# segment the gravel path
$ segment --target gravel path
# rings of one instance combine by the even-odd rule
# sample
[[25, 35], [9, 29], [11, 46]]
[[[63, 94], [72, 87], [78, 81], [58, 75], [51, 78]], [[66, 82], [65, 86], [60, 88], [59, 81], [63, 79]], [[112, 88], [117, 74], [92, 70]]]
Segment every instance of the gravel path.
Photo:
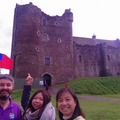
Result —
[[82, 95], [77, 97], [79, 97], [79, 99], [84, 100], [91, 100], [102, 101], [106, 101], [109, 102], [107, 101], [112, 102], [120, 102], [120, 99], [112, 98], [102, 97], [92, 96], [88, 95], [84, 96]]

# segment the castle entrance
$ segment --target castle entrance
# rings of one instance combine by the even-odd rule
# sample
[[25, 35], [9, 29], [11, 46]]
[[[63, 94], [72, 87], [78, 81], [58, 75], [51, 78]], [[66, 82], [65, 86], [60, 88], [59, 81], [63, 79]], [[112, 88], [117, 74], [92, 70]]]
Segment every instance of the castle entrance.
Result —
[[43, 82], [44, 86], [51, 86], [51, 76], [48, 74], [44, 74], [43, 77]]

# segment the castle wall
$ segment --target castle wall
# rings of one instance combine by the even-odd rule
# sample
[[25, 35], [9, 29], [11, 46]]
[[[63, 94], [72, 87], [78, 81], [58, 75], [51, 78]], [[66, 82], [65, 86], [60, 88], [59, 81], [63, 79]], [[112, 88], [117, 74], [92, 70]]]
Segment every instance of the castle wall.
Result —
[[101, 65], [100, 59], [101, 57], [100, 53], [99, 46], [95, 46], [85, 45], [84, 46], [77, 44], [75, 44], [74, 52], [75, 66], [75, 77], [85, 77], [86, 75], [86, 77], [90, 76], [88, 77], [92, 76], [91, 77], [95, 76], [99, 76], [100, 70], [100, 63]]
[[110, 75], [115, 76], [120, 75], [120, 51], [119, 53], [120, 49], [118, 47], [117, 49], [110, 46], [108, 46], [107, 51], [107, 59], [108, 71], [108, 75]]
[[94, 38], [90, 38], [74, 37], [72, 34], [72, 29], [73, 15], [70, 9], [66, 9], [62, 16], [50, 16], [41, 11], [42, 10], [35, 6], [31, 3], [24, 5], [16, 5], [14, 17], [13, 35], [12, 40], [12, 45], [11, 56], [14, 61], [13, 69], [10, 73], [16, 78], [26, 78], [28, 72], [35, 78], [40, 79], [47, 79], [50, 86], [52, 84], [66, 82], [74, 78], [81, 77], [88, 77], [109, 76], [113, 76], [120, 75], [120, 40], [113, 41], [103, 40], [96, 39], [96, 35]]
[[86, 77], [109, 76], [115, 76], [120, 75], [120, 61], [119, 59], [120, 55], [119, 51], [119, 47], [114, 47], [110, 46], [105, 43], [98, 44], [94, 45], [87, 45], [89, 44], [82, 45], [75, 42], [74, 43], [74, 56], [75, 72], [75, 77]]
[[14, 58], [14, 66], [13, 71], [11, 71], [14, 77], [19, 78], [24, 78], [28, 75], [26, 74], [29, 73], [35, 78], [41, 79], [45, 74], [50, 75], [51, 80], [52, 84], [59, 83], [65, 81], [71, 80], [71, 77], [72, 79], [74, 75], [73, 66], [73, 55], [72, 34], [72, 28], [73, 16], [70, 10], [66, 10], [62, 16], [50, 16], [44, 13], [38, 8], [30, 3], [31, 4], [25, 5], [17, 5], [15, 11], [14, 21], [13, 34], [12, 55], [13, 60]]
[[16, 5], [14, 17], [13, 35], [12, 53], [12, 57], [14, 61], [14, 65], [13, 70], [12, 72], [14, 77], [18, 78], [22, 78], [26, 76], [27, 76], [28, 73], [32, 73], [33, 77], [35, 77], [39, 75], [39, 70], [38, 72], [40, 65], [35, 63], [39, 63], [39, 47], [40, 43], [39, 38], [37, 35], [37, 32], [40, 26], [40, 19], [37, 18], [40, 17], [41, 13], [40, 9], [36, 8], [38, 7], [33, 7], [32, 4], [28, 4], [30, 5], [24, 5], [22, 6]]

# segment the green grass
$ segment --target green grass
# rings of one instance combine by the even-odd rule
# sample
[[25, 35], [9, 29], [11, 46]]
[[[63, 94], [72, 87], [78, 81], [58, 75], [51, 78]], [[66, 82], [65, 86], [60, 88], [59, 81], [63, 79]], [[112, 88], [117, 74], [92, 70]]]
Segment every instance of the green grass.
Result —
[[[68, 86], [74, 90], [77, 94], [86, 94], [99, 95], [103, 95], [107, 94], [105, 95], [112, 94], [119, 94], [120, 92], [120, 78], [118, 77], [98, 77], [94, 78], [92, 77], [90, 78], [78, 78], [69, 82], [68, 81]], [[62, 86], [63, 88], [63, 84], [60, 84], [56, 86], [60, 87]]]
[[97, 101], [91, 100], [93, 101], [89, 100], [80, 100], [80, 103], [81, 107], [84, 111], [86, 115], [86, 120], [120, 120], [120, 116], [119, 112], [120, 114], [120, 109], [119, 105], [120, 103], [118, 102], [109, 102], [101, 101]]
[[[119, 98], [120, 100], [120, 82], [119, 77], [104, 77], [100, 78], [84, 78], [76, 79], [72, 81], [67, 83], [69, 87], [73, 89], [77, 94], [78, 95], [90, 95], [100, 97], [117, 98]], [[118, 102], [103, 101], [89, 100], [84, 100], [80, 99], [79, 102], [81, 107], [85, 113], [86, 117], [86, 120], [120, 120], [120, 103]], [[13, 93], [13, 100], [19, 103], [20, 105], [20, 101], [22, 92], [21, 90], [15, 90]], [[56, 104], [55, 97], [52, 97], [52, 102], [55, 107]], [[57, 84], [56, 87], [64, 87], [64, 84]], [[35, 91], [35, 90], [34, 88], [32, 91], [32, 95]]]

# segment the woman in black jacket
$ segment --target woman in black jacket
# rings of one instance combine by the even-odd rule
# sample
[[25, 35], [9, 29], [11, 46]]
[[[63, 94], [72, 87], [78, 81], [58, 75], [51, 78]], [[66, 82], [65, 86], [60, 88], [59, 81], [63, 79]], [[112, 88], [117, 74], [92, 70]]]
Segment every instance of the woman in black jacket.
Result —
[[30, 99], [31, 86], [33, 81], [33, 79], [30, 75], [29, 73], [28, 76], [26, 79], [26, 85], [24, 85], [22, 94], [21, 103], [22, 106], [24, 110], [23, 115], [23, 120], [55, 120], [55, 110], [51, 102], [51, 97], [47, 90], [37, 90], [31, 97]]

